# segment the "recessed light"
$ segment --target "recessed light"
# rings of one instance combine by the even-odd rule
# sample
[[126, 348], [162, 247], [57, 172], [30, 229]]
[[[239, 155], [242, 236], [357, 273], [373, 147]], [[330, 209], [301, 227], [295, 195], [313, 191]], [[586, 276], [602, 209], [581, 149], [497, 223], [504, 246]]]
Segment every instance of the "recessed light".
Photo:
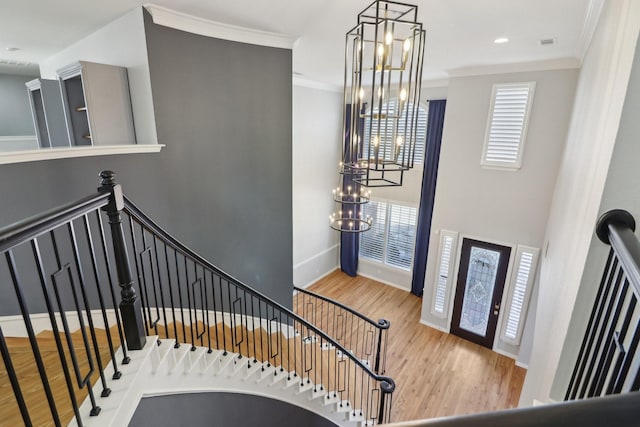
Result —
[[496, 38], [494, 41], [494, 43], [499, 44], [503, 44], [508, 42], [509, 40], [508, 38], [504, 37], [499, 37], [501, 38]]

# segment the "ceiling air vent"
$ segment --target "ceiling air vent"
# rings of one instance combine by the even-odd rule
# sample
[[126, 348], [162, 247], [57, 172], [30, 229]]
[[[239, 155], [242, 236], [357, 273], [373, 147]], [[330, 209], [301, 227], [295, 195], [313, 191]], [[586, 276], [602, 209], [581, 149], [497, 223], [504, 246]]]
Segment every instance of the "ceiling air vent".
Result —
[[548, 46], [553, 45], [556, 43], [556, 39], [554, 38], [547, 38], [545, 39], [540, 39], [539, 42], [540, 46]]

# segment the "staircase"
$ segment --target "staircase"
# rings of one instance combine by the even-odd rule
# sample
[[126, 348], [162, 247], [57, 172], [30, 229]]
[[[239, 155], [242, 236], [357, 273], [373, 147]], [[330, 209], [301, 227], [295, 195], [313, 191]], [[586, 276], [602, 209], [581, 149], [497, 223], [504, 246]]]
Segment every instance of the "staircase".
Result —
[[[12, 286], [19, 315], [14, 319], [18, 326], [3, 322], [0, 329], [0, 348], [6, 372], [0, 384], [3, 388], [2, 415], [11, 413], [12, 424], [39, 425], [124, 425], [129, 421], [142, 397], [178, 393], [234, 391], [264, 396], [294, 404], [323, 417], [338, 425], [371, 425], [390, 421], [394, 380], [380, 375], [383, 330], [363, 329], [351, 322], [348, 341], [341, 335], [337, 341], [325, 330], [225, 273], [169, 235], [125, 197], [112, 172], [104, 172], [98, 193], [0, 230], [0, 254], [5, 256], [0, 268], [0, 280]], [[325, 301], [313, 311], [323, 318], [329, 317], [330, 305]], [[43, 316], [33, 307], [40, 305], [47, 309]], [[343, 325], [339, 319], [331, 325]], [[23, 338], [4, 338], [17, 335]]]

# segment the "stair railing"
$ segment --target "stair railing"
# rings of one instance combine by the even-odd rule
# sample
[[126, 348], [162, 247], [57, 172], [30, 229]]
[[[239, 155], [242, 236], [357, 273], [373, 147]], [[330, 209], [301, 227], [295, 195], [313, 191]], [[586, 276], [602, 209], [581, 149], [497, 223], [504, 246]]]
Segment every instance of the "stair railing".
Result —
[[[110, 396], [110, 384], [122, 377], [118, 365], [130, 363], [124, 338], [126, 328], [131, 327], [114, 307], [118, 307], [112, 271], [115, 258], [109, 247], [112, 241], [106, 237], [102, 211], [114, 205], [113, 193], [101, 191], [77, 201], [18, 222], [0, 230], [0, 281], [3, 285], [2, 298], [4, 310], [11, 310], [12, 305], [20, 317], [0, 327], [0, 350], [7, 376], [15, 397], [15, 404], [9, 399], [3, 399], [0, 408], [3, 423], [19, 425], [21, 420], [25, 425], [66, 425], [75, 417], [81, 427], [80, 406], [87, 395], [91, 405], [90, 415], [95, 416], [101, 413], [93, 390], [95, 381], [100, 381], [102, 387], [101, 397]], [[52, 331], [54, 344], [43, 344], [38, 334], [45, 330]], [[19, 369], [17, 364], [35, 367], [39, 375], [39, 380]], [[135, 301], [135, 292], [121, 283], [130, 303]], [[50, 379], [62, 376], [65, 380], [53, 388]], [[45, 311], [48, 321], [39, 319], [37, 314]], [[45, 410], [33, 410], [46, 400]], [[120, 307], [124, 316], [126, 303], [121, 302]]]
[[217, 349], [237, 353], [239, 358], [248, 357], [250, 365], [260, 364], [263, 371], [275, 366], [274, 376], [286, 375], [286, 381], [297, 381], [301, 389], [312, 388], [314, 395], [322, 395], [326, 401], [335, 401], [352, 419], [366, 421], [368, 425], [389, 422], [392, 402], [392, 395], [395, 385], [392, 379], [374, 373], [368, 365], [315, 325], [277, 302], [249, 287], [219, 269], [173, 237], [154, 222], [132, 202], [125, 197], [123, 213], [129, 251], [134, 256], [133, 269], [138, 279], [145, 326], [149, 333], [165, 339], [176, 339], [176, 345], [204, 346], [211, 352]]
[[357, 357], [370, 366], [374, 366], [372, 370], [378, 374], [385, 374], [388, 333], [390, 322], [385, 319], [381, 319], [376, 322], [361, 313], [346, 305], [327, 297], [302, 288], [294, 287], [294, 311], [326, 333]]
[[602, 215], [598, 221], [596, 233], [600, 240], [611, 247], [593, 307], [564, 400], [571, 400], [637, 391], [640, 389], [640, 369], [638, 347], [640, 340], [640, 308], [637, 303], [640, 296], [640, 241], [635, 234], [635, 220], [629, 212], [622, 210], [612, 210]]
[[[13, 424], [62, 426], [74, 419], [78, 426], [83, 426], [82, 402], [88, 394], [91, 416], [98, 416], [101, 412], [92, 388], [100, 381], [101, 397], [109, 397], [111, 384], [121, 378], [120, 364], [129, 364], [128, 350], [144, 349], [147, 334], [175, 338], [176, 346], [183, 344], [206, 346], [211, 351], [232, 352], [266, 374], [286, 376], [289, 383], [313, 390], [313, 395], [338, 404], [353, 419], [372, 424], [389, 422], [395, 385], [393, 379], [375, 374], [370, 367], [325, 333], [287, 308], [245, 285], [223, 272], [169, 235], [124, 197], [121, 187], [115, 183], [113, 172], [103, 171], [98, 193], [0, 229], [0, 280], [7, 284], [1, 294], [6, 308], [11, 299], [20, 315], [21, 335], [27, 337], [29, 351], [40, 377], [38, 382], [26, 388], [16, 364], [13, 333], [4, 323], [0, 329], [0, 351], [15, 400], [3, 399], [11, 408], [0, 407], [3, 420]], [[44, 350], [38, 332], [50, 329], [55, 344]], [[34, 314], [45, 311], [49, 320], [44, 328], [34, 326]], [[44, 365], [43, 350], [59, 364], [59, 369]], [[63, 377], [65, 386], [52, 388], [52, 376]], [[46, 399], [48, 411], [33, 411]], [[116, 297], [116, 282], [120, 288], [120, 302]], [[105, 225], [102, 210], [107, 214], [109, 226]]]

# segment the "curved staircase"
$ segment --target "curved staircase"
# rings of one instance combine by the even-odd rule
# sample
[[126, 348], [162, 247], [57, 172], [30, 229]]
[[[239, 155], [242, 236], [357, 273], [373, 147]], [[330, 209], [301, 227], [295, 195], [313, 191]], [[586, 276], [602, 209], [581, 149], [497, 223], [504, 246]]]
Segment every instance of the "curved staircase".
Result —
[[[226, 274], [163, 230], [124, 196], [112, 172], [104, 172], [98, 193], [0, 230], [0, 251], [6, 262], [0, 265], [0, 277], [12, 284], [20, 314], [16, 318], [19, 328], [0, 325], [0, 348], [6, 371], [0, 387], [5, 387], [16, 421], [29, 425], [123, 425], [129, 422], [142, 396], [200, 392], [239, 392], [259, 395], [291, 403], [326, 418], [337, 425], [370, 425], [389, 422], [394, 380], [379, 374], [385, 368], [380, 355], [389, 322], [381, 326], [360, 316], [349, 316], [324, 300], [319, 304], [311, 304], [310, 294], [304, 301], [305, 313], [315, 316], [309, 320]], [[25, 352], [30, 354], [32, 385], [26, 385], [15, 341], [3, 332], [21, 330]], [[39, 292], [48, 312], [34, 315], [29, 308], [33, 301], [25, 296]], [[328, 319], [331, 311], [340, 313], [330, 323], [315, 325], [315, 317]], [[48, 358], [58, 359], [54, 368], [43, 363]], [[116, 300], [116, 286], [120, 286], [120, 301]], [[72, 303], [60, 298], [72, 296]]]

